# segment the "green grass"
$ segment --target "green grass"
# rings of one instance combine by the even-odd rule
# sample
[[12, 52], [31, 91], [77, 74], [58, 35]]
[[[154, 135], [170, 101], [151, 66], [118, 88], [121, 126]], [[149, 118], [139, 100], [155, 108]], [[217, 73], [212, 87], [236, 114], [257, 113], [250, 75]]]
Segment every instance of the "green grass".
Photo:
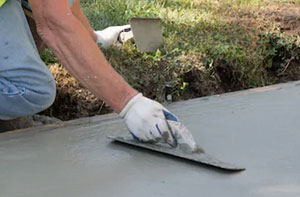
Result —
[[[263, 28], [244, 24], [239, 20], [247, 15], [246, 19], [256, 21], [260, 19], [258, 14], [260, 10], [268, 6], [300, 6], [300, 0], [278, 0], [274, 1], [258, 0], [226, 0], [220, 1], [212, 0], [102, 0], [81, 0], [82, 7], [94, 29], [101, 29], [113, 25], [124, 25], [133, 17], [160, 17], [162, 21], [162, 27], [165, 45], [153, 54], [140, 53], [132, 43], [127, 43], [121, 48], [112, 47], [104, 52], [113, 67], [125, 77], [129, 83], [149, 97], [162, 101], [167, 91], [166, 86], [172, 86], [171, 91], [178, 99], [206, 95], [228, 91], [262, 86], [272, 84], [281, 80], [273, 76], [283, 70], [288, 61], [292, 58], [294, 62], [300, 59], [300, 40], [299, 36], [283, 34], [275, 21], [262, 22]], [[276, 74], [270, 75], [270, 71]]]

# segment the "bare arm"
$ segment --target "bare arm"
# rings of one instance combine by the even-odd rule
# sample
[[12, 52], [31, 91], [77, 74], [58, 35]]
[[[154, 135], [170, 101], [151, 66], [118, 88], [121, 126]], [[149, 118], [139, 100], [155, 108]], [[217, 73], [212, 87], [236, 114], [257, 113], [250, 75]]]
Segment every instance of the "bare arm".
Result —
[[88, 20], [84, 14], [83, 13], [81, 9], [80, 2], [79, 0], [75, 0], [71, 7], [72, 14], [83, 24], [90, 34], [95, 42], [97, 41], [97, 37], [95, 33], [94, 32], [94, 31], [90, 25], [90, 24]]
[[42, 38], [53, 51], [60, 61], [74, 77], [97, 96], [102, 99], [113, 108], [118, 114], [131, 98], [137, 94], [137, 91], [130, 87], [119, 74], [115, 72], [113, 68], [108, 63], [98, 47], [93, 40], [89, 33], [84, 26], [73, 14], [68, 5], [68, 0], [29, 0], [32, 8], [34, 17], [37, 24], [37, 28], [39, 33]]

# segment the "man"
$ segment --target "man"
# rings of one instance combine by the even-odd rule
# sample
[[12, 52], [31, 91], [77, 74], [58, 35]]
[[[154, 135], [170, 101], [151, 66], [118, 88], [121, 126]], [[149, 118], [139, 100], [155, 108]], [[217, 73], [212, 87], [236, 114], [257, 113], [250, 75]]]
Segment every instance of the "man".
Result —
[[[32, 9], [38, 32], [42, 39], [52, 50], [59, 60], [71, 74], [93, 93], [112, 107], [124, 120], [130, 132], [136, 140], [144, 142], [164, 142], [173, 147], [183, 145], [193, 151], [198, 147], [189, 131], [179, 122], [177, 118], [160, 104], [143, 96], [125, 82], [123, 78], [113, 70], [96, 44], [106, 39], [98, 32], [94, 32], [80, 8], [80, 4], [78, 0], [39, 0], [28, 0]], [[20, 0], [0, 0], [0, 41], [0, 120], [8, 120], [37, 113], [47, 108], [53, 103], [55, 96], [55, 82], [51, 74], [40, 58], [20, 4]]]

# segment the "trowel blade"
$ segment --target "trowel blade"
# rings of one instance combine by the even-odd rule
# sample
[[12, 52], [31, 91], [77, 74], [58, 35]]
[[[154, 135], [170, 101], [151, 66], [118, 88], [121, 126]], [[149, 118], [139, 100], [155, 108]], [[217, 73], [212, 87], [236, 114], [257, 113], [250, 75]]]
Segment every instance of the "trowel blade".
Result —
[[125, 137], [117, 136], [119, 137], [113, 136], [109, 136], [108, 138], [113, 140], [119, 142], [142, 148], [161, 153], [174, 156], [180, 158], [196, 162], [210, 166], [229, 171], [242, 171], [246, 169], [226, 162], [221, 161], [205, 153], [193, 153], [189, 154], [185, 153], [184, 152], [177, 149], [165, 147], [156, 144], [146, 143], [141, 143], [137, 141], [132, 139], [132, 137]]
[[160, 24], [161, 19], [159, 18], [133, 18], [130, 20], [130, 24], [137, 47], [139, 51], [144, 52], [156, 52], [156, 51], [163, 43], [163, 38], [161, 29]]

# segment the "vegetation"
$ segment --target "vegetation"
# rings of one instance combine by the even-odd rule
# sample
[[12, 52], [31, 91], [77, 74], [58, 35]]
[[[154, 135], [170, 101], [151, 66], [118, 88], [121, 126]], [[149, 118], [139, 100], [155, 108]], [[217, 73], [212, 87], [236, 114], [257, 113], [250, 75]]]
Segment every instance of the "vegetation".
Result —
[[[243, 89], [263, 86], [286, 81], [300, 79], [300, 0], [113, 0], [81, 0], [82, 8], [95, 29], [102, 29], [109, 26], [127, 24], [132, 17], [160, 17], [162, 21], [162, 27], [164, 39], [164, 45], [155, 53], [142, 53], [137, 50], [134, 44], [130, 42], [120, 47], [114, 46], [104, 52], [113, 67], [125, 77], [129, 83], [149, 97], [161, 101], [165, 100], [165, 94], [172, 94], [175, 100], [184, 99]], [[43, 57], [52, 64], [49, 51]]]

